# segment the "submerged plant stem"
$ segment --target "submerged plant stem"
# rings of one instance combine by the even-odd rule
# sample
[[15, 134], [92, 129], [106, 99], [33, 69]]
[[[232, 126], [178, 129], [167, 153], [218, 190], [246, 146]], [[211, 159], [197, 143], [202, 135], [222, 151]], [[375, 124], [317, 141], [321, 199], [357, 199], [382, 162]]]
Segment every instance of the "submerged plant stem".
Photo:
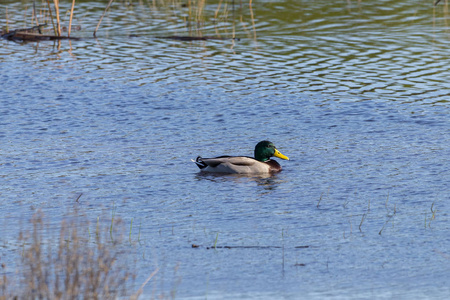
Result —
[[214, 244], [213, 248], [214, 247], [215, 250], [216, 248], [216, 247], [218, 240], [219, 233], [217, 233], [216, 238]]
[[362, 232], [361, 228], [366, 216], [366, 214], [365, 212], [362, 216], [362, 217], [359, 227], [360, 232]]
[[131, 235], [132, 229], [133, 219], [132, 217], [130, 225], [129, 239], [130, 245], [131, 243]]

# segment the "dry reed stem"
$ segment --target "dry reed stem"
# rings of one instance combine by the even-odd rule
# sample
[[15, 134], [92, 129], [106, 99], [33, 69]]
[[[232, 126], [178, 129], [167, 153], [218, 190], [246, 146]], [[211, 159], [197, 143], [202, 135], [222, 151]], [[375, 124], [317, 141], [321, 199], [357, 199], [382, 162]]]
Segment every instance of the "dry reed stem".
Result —
[[36, 12], [36, 8], [35, 1], [33, 1], [33, 5], [32, 16], [32, 20], [33, 18], [34, 17], [36, 25], [37, 26], [39, 26], [39, 24]]
[[75, 0], [73, 0], [71, 8], [70, 17], [69, 24], [68, 33], [68, 37], [70, 37], [71, 30], [72, 24], [73, 15], [75, 3]]
[[144, 288], [151, 279], [158, 273], [159, 269], [159, 267], [155, 269], [141, 286], [137, 292], [129, 298], [134, 300], [135, 299], [137, 300], [142, 293]]
[[257, 42], [256, 29], [254, 17], [252, 6], [252, 0], [249, 0], [249, 5], [251, 18], [253, 31], [254, 35], [254, 39], [255, 43]]
[[47, 0], [48, 7], [49, 11], [50, 17], [54, 31], [55, 37], [57, 34], [56, 25], [55, 27], [52, 11], [51, 6], [49, 0]]
[[106, 8], [105, 9], [105, 10], [101, 17], [93, 34], [94, 37], [96, 37], [96, 32], [97, 32], [100, 25], [107, 11], [114, 0], [110, 0]]
[[217, 17], [220, 10], [222, 4], [222, 0], [220, 0], [217, 8], [215, 11], [214, 17], [217, 21]]
[[58, 37], [61, 36], [60, 18], [59, 7], [59, 0], [53, 0], [55, 8], [56, 17], [57, 21], [57, 35]]
[[9, 33], [9, 21], [8, 12], [8, 8], [6, 8], [6, 33]]

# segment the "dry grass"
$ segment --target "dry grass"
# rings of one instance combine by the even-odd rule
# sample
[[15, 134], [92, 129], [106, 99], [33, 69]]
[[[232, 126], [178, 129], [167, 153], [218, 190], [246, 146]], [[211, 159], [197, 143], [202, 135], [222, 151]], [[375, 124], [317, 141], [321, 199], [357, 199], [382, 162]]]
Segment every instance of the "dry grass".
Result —
[[[113, 241], [109, 229], [98, 224], [95, 234], [79, 234], [78, 229], [82, 227], [80, 221], [62, 222], [58, 238], [52, 240], [48, 235], [43, 220], [42, 214], [38, 213], [33, 217], [32, 222], [33, 227], [32, 232], [20, 234], [19, 240], [24, 247], [15, 274], [8, 273], [5, 265], [1, 265], [3, 273], [0, 277], [0, 299], [114, 299], [125, 296], [130, 296], [129, 286], [134, 283], [135, 276], [126, 255], [120, 246], [121, 242], [116, 235]], [[120, 228], [124, 226], [117, 225], [113, 227]]]

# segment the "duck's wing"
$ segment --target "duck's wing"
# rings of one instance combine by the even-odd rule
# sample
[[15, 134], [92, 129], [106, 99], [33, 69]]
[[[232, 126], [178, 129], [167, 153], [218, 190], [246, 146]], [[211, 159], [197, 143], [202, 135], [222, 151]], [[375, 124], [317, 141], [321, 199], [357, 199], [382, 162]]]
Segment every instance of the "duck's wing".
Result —
[[197, 160], [190, 160], [192, 161], [202, 170], [208, 167], [213, 168], [214, 168], [223, 163], [225, 163], [232, 157], [230, 156], [223, 156], [212, 158], [203, 158], [200, 156], [199, 156], [195, 159]]
[[209, 158], [203, 158], [199, 157], [194, 161], [201, 170], [206, 172], [229, 173], [247, 174], [250, 173], [265, 173], [270, 172], [269, 166], [267, 164], [260, 162], [253, 158], [244, 156], [219, 156], [221, 157]]

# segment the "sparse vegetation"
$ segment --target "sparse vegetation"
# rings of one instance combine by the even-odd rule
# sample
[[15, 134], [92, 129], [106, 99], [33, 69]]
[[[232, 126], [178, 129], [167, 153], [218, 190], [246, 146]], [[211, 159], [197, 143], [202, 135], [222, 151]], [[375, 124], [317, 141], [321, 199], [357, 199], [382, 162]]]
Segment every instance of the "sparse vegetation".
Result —
[[[185, 40], [230, 39], [236, 39], [236, 25], [240, 24], [245, 32], [250, 36], [252, 35], [248, 30], [243, 19], [243, 2], [236, 3], [230, 0], [220, 0], [215, 4], [209, 4], [204, 0], [192, 0], [184, 2], [178, 0], [172, 1], [158, 0], [141, 2], [137, 5], [127, 1], [119, 1], [109, 0], [104, 11], [100, 16], [96, 27], [91, 29], [95, 38], [103, 19], [108, 12], [124, 9], [133, 9], [138, 6], [142, 8], [147, 7], [152, 11], [163, 11], [167, 16], [167, 23], [176, 23], [185, 28], [186, 35], [159, 36], [158, 38], [167, 38]], [[61, 4], [59, 0], [34, 0], [31, 9], [31, 17], [29, 7], [25, 7], [23, 28], [11, 28], [9, 22], [8, 11], [6, 11], [6, 25], [1, 33], [3, 38], [14, 40], [42, 40], [79, 39], [71, 35], [72, 30], [80, 30], [80, 25], [72, 26], [73, 19], [76, 14], [76, 4], [74, 0]], [[252, 31], [254, 31], [253, 14], [250, 1], [248, 5], [252, 20]]]
[[[120, 239], [123, 235], [119, 232], [122, 227], [119, 220], [114, 219], [114, 226], [107, 228], [97, 227], [95, 234], [92, 238], [88, 233], [80, 233], [80, 228], [84, 228], [80, 217], [73, 218], [77, 221], [62, 221], [59, 237], [55, 239], [48, 235], [42, 213], [37, 213], [31, 221], [33, 227], [32, 232], [21, 232], [19, 242], [23, 246], [16, 270], [10, 270], [2, 263], [2, 269], [3, 273], [0, 277], [0, 299], [101, 299], [114, 299], [125, 296], [130, 296], [130, 286], [134, 284], [135, 276], [134, 270]], [[109, 234], [114, 234], [114, 240], [109, 238]], [[142, 292], [142, 286], [138, 292]]]

